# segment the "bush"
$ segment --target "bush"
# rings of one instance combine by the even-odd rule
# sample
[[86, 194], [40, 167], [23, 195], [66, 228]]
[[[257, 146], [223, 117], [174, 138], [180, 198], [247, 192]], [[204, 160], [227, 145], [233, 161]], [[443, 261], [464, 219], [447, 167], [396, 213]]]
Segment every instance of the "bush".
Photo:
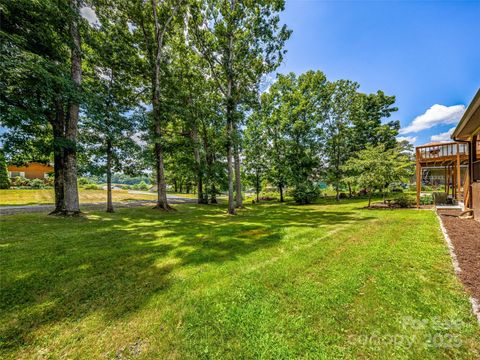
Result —
[[99, 190], [102, 188], [98, 185], [93, 183], [88, 183], [90, 184], [86, 184], [84, 187], [85, 190]]
[[147, 184], [142, 180], [140, 183], [136, 184], [131, 186], [132, 189], [137, 190], [145, 191], [149, 190], [150, 186]]
[[342, 192], [340, 193], [339, 194], [339, 199], [344, 199], [348, 198], [347, 194], [343, 192]]
[[300, 184], [295, 187], [292, 192], [292, 195], [295, 201], [299, 204], [308, 204], [316, 200], [320, 195], [320, 191], [318, 187], [312, 183], [308, 182], [306, 183]]
[[410, 197], [406, 195], [402, 194], [401, 194], [394, 199], [394, 205], [401, 208], [408, 208], [412, 206], [414, 202], [414, 200]]
[[276, 200], [276, 198], [275, 197], [263, 196], [258, 198], [260, 199], [258, 200], [271, 201]]
[[3, 151], [0, 150], [0, 189], [8, 189], [10, 186], [10, 180], [8, 174], [6, 162], [3, 152]]
[[11, 184], [14, 186], [18, 187], [19, 186], [29, 186], [30, 184], [30, 180], [24, 177], [18, 176], [13, 179]]
[[80, 177], [79, 179], [78, 177], [78, 185], [83, 186], [83, 185], [87, 185], [92, 183], [89, 178], [84, 177]]
[[36, 189], [40, 189], [44, 187], [44, 181], [41, 179], [32, 179], [30, 182], [30, 187]]
[[368, 191], [366, 189], [362, 189], [360, 190], [359, 190], [357, 195], [363, 197], [361, 196], [366, 196], [368, 195]]
[[432, 196], [428, 194], [429, 195], [421, 196], [420, 199], [420, 204], [423, 205], [430, 205], [434, 203], [434, 200]]
[[[279, 193], [278, 193], [274, 191], [261, 191], [259, 195], [259, 199], [262, 200], [270, 201], [279, 199]], [[256, 196], [255, 194], [254, 196]]]
[[437, 205], [443, 205], [447, 204], [447, 194], [444, 192], [433, 192], [432, 195], [432, 199], [434, 204]]

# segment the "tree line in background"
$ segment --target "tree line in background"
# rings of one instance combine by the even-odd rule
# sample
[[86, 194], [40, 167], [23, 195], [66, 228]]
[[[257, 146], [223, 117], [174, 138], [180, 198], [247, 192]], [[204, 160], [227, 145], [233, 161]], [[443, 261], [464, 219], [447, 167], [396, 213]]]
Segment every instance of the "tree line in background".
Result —
[[[298, 203], [309, 203], [318, 195], [318, 182], [324, 181], [334, 186], [338, 198], [342, 187], [359, 186], [370, 189], [379, 188], [406, 175], [408, 159], [395, 140], [399, 127], [398, 121], [384, 122], [395, 110], [395, 98], [380, 91], [372, 95], [358, 92], [359, 84], [348, 80], [328, 81], [322, 72], [310, 71], [298, 76], [294, 74], [280, 75], [271, 83], [265, 80], [283, 62], [284, 46], [291, 33], [280, 21], [279, 15], [284, 7], [284, 0], [241, 1], [237, 0], [90, 0], [46, 0], [39, 2], [24, 0], [6, 0], [2, 5], [0, 89], [0, 123], [9, 130], [3, 135], [3, 146], [10, 163], [54, 159], [55, 214], [74, 215], [80, 212], [76, 174], [85, 173], [105, 177], [107, 184], [107, 211], [113, 211], [111, 190], [114, 173], [139, 175], [145, 172], [154, 174], [157, 196], [156, 208], [168, 210], [167, 184], [175, 188], [195, 184], [199, 203], [216, 203], [218, 193], [226, 191], [228, 195], [228, 213], [235, 214], [235, 207], [242, 207], [242, 186], [252, 186], [258, 194], [265, 181], [277, 188], [282, 202], [287, 187]], [[372, 149], [378, 152], [377, 160], [389, 152], [391, 166], [398, 170], [374, 184], [358, 181], [365, 167], [351, 162]]]

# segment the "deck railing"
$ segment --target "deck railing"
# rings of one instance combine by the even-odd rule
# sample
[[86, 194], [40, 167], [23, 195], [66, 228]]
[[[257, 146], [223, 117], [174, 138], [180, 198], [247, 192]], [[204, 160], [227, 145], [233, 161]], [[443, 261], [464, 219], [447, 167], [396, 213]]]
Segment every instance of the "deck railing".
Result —
[[417, 154], [419, 155], [420, 161], [441, 159], [445, 159], [451, 157], [456, 157], [457, 155], [464, 156], [469, 154], [468, 145], [464, 143], [453, 142], [449, 143], [433, 145], [429, 145], [421, 146], [417, 147]]

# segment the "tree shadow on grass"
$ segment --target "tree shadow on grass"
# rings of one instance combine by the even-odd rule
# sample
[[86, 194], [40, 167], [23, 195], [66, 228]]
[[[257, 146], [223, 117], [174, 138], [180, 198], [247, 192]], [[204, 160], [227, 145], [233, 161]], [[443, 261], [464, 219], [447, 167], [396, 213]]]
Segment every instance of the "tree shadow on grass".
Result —
[[336, 226], [370, 218], [353, 212], [327, 211], [287, 206], [275, 207], [264, 206], [244, 211], [233, 217], [225, 215], [223, 206], [209, 206], [183, 205], [179, 212], [165, 213], [147, 208], [124, 209], [114, 214], [95, 213], [85, 218], [73, 219], [43, 218], [43, 214], [31, 215], [23, 220], [22, 228], [14, 235], [16, 225], [13, 216], [2, 223], [2, 233], [13, 234], [0, 242], [4, 246], [2, 256], [2, 276], [0, 294], [0, 342], [1, 351], [13, 352], [20, 347], [36, 341], [32, 332], [45, 325], [65, 321], [77, 321], [99, 311], [106, 321], [118, 319], [142, 308], [152, 296], [166, 291], [175, 281], [175, 271], [185, 266], [200, 267], [205, 264], [230, 262], [259, 250], [274, 246], [282, 240], [285, 228], [293, 227], [304, 228]]

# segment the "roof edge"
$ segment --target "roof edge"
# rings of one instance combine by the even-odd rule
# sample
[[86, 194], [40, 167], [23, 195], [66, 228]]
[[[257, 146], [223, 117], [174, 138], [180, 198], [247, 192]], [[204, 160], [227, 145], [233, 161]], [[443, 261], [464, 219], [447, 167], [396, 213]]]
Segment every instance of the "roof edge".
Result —
[[480, 88], [479, 88], [471, 102], [469, 104], [465, 112], [456, 127], [451, 136], [451, 139], [456, 140], [456, 139], [458, 135], [465, 126], [468, 121], [469, 121], [471, 117], [480, 106]]

